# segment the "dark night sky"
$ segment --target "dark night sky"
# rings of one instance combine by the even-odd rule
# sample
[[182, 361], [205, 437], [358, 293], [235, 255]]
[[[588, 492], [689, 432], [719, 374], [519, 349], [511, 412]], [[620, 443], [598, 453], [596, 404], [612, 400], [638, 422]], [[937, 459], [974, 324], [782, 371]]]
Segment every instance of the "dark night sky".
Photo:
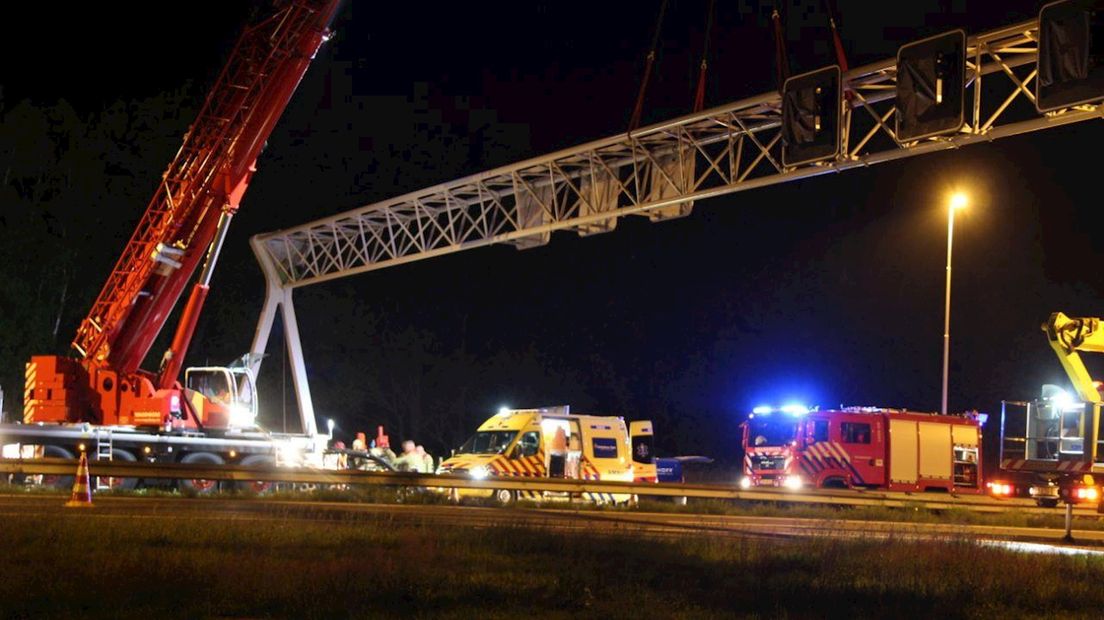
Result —
[[[1042, 383], [1064, 381], [1038, 326], [1054, 309], [1091, 317], [1104, 313], [1097, 263], [1102, 250], [1092, 154], [1104, 135], [1096, 122], [714, 199], [697, 205], [691, 218], [657, 225], [624, 221], [613, 234], [583, 239], [559, 232], [547, 247], [520, 253], [510, 248], [485, 248], [300, 291], [300, 318], [312, 374], [355, 362], [333, 353], [336, 324], [344, 339], [372, 339], [355, 320], [361, 307], [431, 331], [450, 343], [463, 323], [477, 356], [534, 345], [579, 374], [556, 385], [531, 375], [471, 386], [474, 419], [504, 403], [520, 406], [568, 401], [588, 409], [637, 416], [617, 408], [653, 393], [695, 424], [678, 425], [666, 446], [686, 454], [735, 436], [735, 426], [753, 405], [797, 398], [822, 405], [873, 404], [931, 410], [938, 408], [946, 225], [941, 201], [950, 186], [967, 186], [975, 202], [956, 227], [950, 407], [998, 411], [1000, 398], [1031, 398]], [[338, 22], [338, 37], [320, 54], [272, 139], [228, 243], [203, 328], [216, 333], [212, 317], [256, 314], [263, 284], [246, 246], [247, 237], [624, 130], [659, 2], [347, 3]], [[201, 2], [159, 7], [169, 18], [135, 15], [132, 9], [38, 7], [2, 25], [3, 101], [68, 99], [79, 110], [92, 111], [117, 98], [142, 98], [186, 83], [209, 84], [249, 11], [247, 2]], [[955, 26], [972, 33], [1029, 18], [1042, 3], [941, 1], [878, 3], [839, 0], [842, 33], [852, 66], [893, 55], [900, 43]], [[720, 2], [715, 25], [707, 106], [742, 98], [774, 88], [769, 2]], [[655, 122], [689, 111], [706, 0], [673, 0], [646, 117]], [[832, 62], [820, 1], [785, 2], [793, 70], [804, 71]], [[617, 386], [589, 373], [597, 352], [616, 369]], [[341, 402], [316, 391], [318, 413], [345, 419]], [[216, 344], [219, 353], [248, 348], [248, 334]], [[354, 303], [327, 307], [327, 299], [348, 294]], [[478, 143], [456, 141], [470, 131], [489, 138]], [[561, 386], [561, 391], [521, 388], [524, 383]], [[452, 128], [441, 135], [424, 130], [436, 122]], [[102, 250], [115, 258], [121, 239]]]

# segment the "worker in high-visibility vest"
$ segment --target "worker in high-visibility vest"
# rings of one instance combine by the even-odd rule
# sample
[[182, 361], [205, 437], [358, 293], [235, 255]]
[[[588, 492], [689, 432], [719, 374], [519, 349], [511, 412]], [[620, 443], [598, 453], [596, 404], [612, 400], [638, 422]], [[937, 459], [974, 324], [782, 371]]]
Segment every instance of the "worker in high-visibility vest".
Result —
[[393, 463], [394, 467], [399, 471], [419, 472], [421, 469], [421, 458], [417, 455], [415, 442], [409, 439], [402, 442], [402, 454], [395, 459]]
[[421, 473], [433, 474], [435, 470], [433, 457], [425, 449], [423, 445], [418, 445], [415, 447], [417, 470]]

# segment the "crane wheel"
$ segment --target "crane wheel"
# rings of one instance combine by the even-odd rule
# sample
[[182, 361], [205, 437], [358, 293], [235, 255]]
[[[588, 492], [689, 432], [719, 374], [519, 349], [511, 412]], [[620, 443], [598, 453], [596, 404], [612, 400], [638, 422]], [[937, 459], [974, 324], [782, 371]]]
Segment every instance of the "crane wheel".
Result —
[[[219, 482], [215, 480], [201, 479], [182, 479], [178, 481], [179, 488], [184, 491], [201, 495], [206, 495], [214, 493], [219, 490]], [[220, 465], [224, 464], [223, 459], [214, 453], [200, 452], [186, 454], [180, 462], [184, 464], [207, 465]]]
[[494, 492], [494, 498], [499, 504], [506, 505], [513, 503], [516, 499], [516, 495], [514, 491], [506, 489], [499, 489]]
[[[118, 490], [127, 491], [135, 489], [138, 485], [140, 479], [132, 477], [107, 477], [111, 490]], [[131, 452], [116, 448], [112, 448], [112, 461], [134, 462], [138, 459]]]
[[[70, 490], [74, 483], [74, 476], [62, 475], [43, 475], [41, 479], [41, 485], [63, 490]], [[43, 457], [48, 458], [57, 458], [71, 460], [76, 458], [72, 452], [65, 448], [58, 446], [48, 445], [43, 448]]]
[[[245, 481], [236, 483], [238, 490], [243, 492], [261, 495], [270, 493], [276, 490], [277, 483], [270, 481]], [[273, 456], [262, 454], [252, 454], [242, 458], [240, 465], [246, 466], [275, 467], [275, 460]]]

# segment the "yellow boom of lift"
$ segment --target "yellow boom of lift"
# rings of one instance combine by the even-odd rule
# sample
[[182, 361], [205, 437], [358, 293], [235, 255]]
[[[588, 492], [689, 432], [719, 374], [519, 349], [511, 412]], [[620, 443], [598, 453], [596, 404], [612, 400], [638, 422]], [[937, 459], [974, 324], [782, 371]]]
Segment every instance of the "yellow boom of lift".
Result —
[[1091, 415], [1082, 420], [1081, 436], [1085, 437], [1085, 430], [1091, 430], [1091, 440], [1086, 442], [1090, 447], [1087, 455], [1093, 463], [1097, 462], [1097, 455], [1101, 401], [1099, 383], [1093, 380], [1080, 355], [1081, 351], [1104, 353], [1104, 331], [1099, 318], [1071, 318], [1060, 312], [1054, 312], [1042, 327], [1047, 336], [1051, 347], [1057, 355], [1079, 398], [1084, 402], [1091, 404]]

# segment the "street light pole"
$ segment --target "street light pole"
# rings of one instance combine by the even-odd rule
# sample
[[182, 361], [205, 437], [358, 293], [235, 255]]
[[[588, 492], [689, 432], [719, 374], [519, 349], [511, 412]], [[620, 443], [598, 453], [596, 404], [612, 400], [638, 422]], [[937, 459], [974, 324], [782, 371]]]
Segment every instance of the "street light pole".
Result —
[[952, 257], [954, 222], [955, 212], [966, 206], [967, 200], [964, 194], [955, 194], [950, 201], [948, 216], [947, 256], [946, 265], [945, 314], [943, 344], [942, 392], [941, 413], [946, 416], [948, 409], [948, 382], [949, 360], [949, 337], [951, 298]]

